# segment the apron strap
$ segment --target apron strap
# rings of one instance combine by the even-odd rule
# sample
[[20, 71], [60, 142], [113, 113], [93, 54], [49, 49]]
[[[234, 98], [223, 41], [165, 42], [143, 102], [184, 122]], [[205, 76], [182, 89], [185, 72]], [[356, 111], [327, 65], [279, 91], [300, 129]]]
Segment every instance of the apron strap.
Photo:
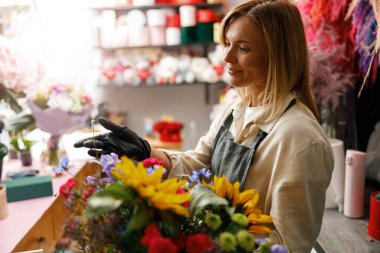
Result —
[[228, 129], [229, 129], [233, 121], [233, 110], [232, 110], [228, 117], [227, 117], [223, 123], [223, 126], [227, 128]]
[[284, 113], [296, 103], [296, 101], [294, 98], [288, 105], [284, 111], [273, 126], [268, 133], [267, 133], [260, 129], [258, 133], [254, 139], [251, 145], [251, 149], [253, 150], [257, 150], [258, 147], [268, 134], [270, 133], [274, 126]]

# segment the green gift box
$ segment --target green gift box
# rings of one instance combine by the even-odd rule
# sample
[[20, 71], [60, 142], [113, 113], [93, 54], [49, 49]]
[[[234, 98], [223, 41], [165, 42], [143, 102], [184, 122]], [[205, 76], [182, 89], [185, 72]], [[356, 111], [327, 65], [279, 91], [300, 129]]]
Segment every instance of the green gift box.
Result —
[[52, 176], [34, 176], [32, 177], [26, 177], [9, 180], [4, 181], [7, 189], [7, 197], [8, 203], [17, 201], [30, 199], [48, 196], [53, 196], [52, 180]]

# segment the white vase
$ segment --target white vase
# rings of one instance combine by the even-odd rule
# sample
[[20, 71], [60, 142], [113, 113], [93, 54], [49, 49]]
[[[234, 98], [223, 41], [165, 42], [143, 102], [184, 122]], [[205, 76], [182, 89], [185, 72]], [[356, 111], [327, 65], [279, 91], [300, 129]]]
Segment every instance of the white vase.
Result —
[[343, 212], [344, 200], [344, 194], [345, 172], [345, 161], [344, 148], [343, 141], [337, 139], [329, 138], [330, 145], [332, 146], [334, 157], [335, 162], [331, 180], [330, 184], [326, 192], [326, 199], [325, 208], [334, 208], [338, 207], [339, 212]]

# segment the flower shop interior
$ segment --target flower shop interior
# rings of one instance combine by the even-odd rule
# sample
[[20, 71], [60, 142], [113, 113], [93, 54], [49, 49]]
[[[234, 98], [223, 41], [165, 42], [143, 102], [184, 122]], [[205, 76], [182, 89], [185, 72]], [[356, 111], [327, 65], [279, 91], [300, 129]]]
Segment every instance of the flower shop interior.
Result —
[[[147, 223], [146, 209], [142, 208], [132, 190], [121, 191], [120, 185], [112, 181], [102, 194], [79, 182], [102, 180], [94, 176], [94, 167], [104, 166], [103, 173], [110, 174], [105, 168], [119, 159], [111, 156], [97, 161], [87, 154], [87, 150], [73, 148], [75, 141], [108, 132], [97, 122], [100, 117], [128, 126], [152, 146], [175, 151], [186, 151], [194, 148], [200, 138], [206, 134], [212, 121], [226, 102], [240, 95], [228, 84], [222, 46], [218, 43], [221, 21], [226, 13], [243, 0], [0, 0], [0, 253], [21, 252], [254, 252], [288, 252], [281, 246], [274, 244], [267, 238], [254, 238], [248, 232], [259, 228], [252, 224], [253, 230], [241, 230], [235, 235], [228, 232], [221, 233], [215, 245], [210, 238], [216, 234], [220, 218], [201, 209], [203, 198], [216, 205], [224, 205], [223, 198], [216, 198], [203, 188], [194, 186], [191, 204], [198, 201], [199, 206], [190, 209], [198, 215], [192, 220], [176, 219], [181, 228], [197, 230], [203, 221], [213, 232], [208, 235], [199, 233], [182, 239], [183, 245], [174, 244], [168, 239], [173, 231], [169, 226], [175, 218], [161, 212], [165, 233]], [[304, 25], [309, 53], [312, 89], [321, 118], [320, 123], [330, 141], [335, 161], [331, 181], [326, 192], [326, 201], [321, 230], [312, 252], [380, 252], [380, 79], [378, 75], [380, 39], [380, 17], [379, 0], [293, 0], [300, 11]], [[121, 160], [120, 171], [129, 166], [136, 172], [112, 172], [113, 176], [130, 185], [139, 184], [140, 166], [153, 169], [151, 187], [182, 190], [182, 183], [168, 180], [164, 183], [156, 182], [165, 173], [161, 163], [153, 161], [137, 165], [129, 160]], [[185, 192], [178, 200], [181, 206], [164, 201], [160, 203], [179, 216], [187, 213], [188, 196]], [[239, 216], [236, 208], [227, 212], [236, 226], [246, 226], [246, 217]], [[121, 235], [114, 224], [121, 223], [127, 215], [131, 219]], [[221, 184], [228, 190], [234, 187], [230, 182], [216, 181], [210, 188], [216, 191]], [[152, 198], [170, 199], [171, 193], [163, 194]], [[139, 189], [138, 193], [149, 196], [149, 189]], [[261, 220], [271, 221], [269, 215], [259, 214]], [[135, 205], [128, 206], [125, 202], [133, 200]], [[122, 213], [116, 211], [126, 207]], [[260, 227], [262, 232], [268, 227]], [[95, 241], [102, 242], [100, 247]]]

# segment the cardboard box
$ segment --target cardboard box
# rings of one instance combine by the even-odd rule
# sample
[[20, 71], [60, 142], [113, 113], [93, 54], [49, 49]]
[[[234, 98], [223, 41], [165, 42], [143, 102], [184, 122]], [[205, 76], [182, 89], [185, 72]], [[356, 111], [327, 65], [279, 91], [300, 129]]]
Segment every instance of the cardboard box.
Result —
[[7, 197], [8, 203], [17, 201], [30, 199], [48, 196], [53, 196], [52, 180], [52, 176], [33, 176], [31, 177], [26, 177], [9, 180], [4, 181], [7, 189]]

